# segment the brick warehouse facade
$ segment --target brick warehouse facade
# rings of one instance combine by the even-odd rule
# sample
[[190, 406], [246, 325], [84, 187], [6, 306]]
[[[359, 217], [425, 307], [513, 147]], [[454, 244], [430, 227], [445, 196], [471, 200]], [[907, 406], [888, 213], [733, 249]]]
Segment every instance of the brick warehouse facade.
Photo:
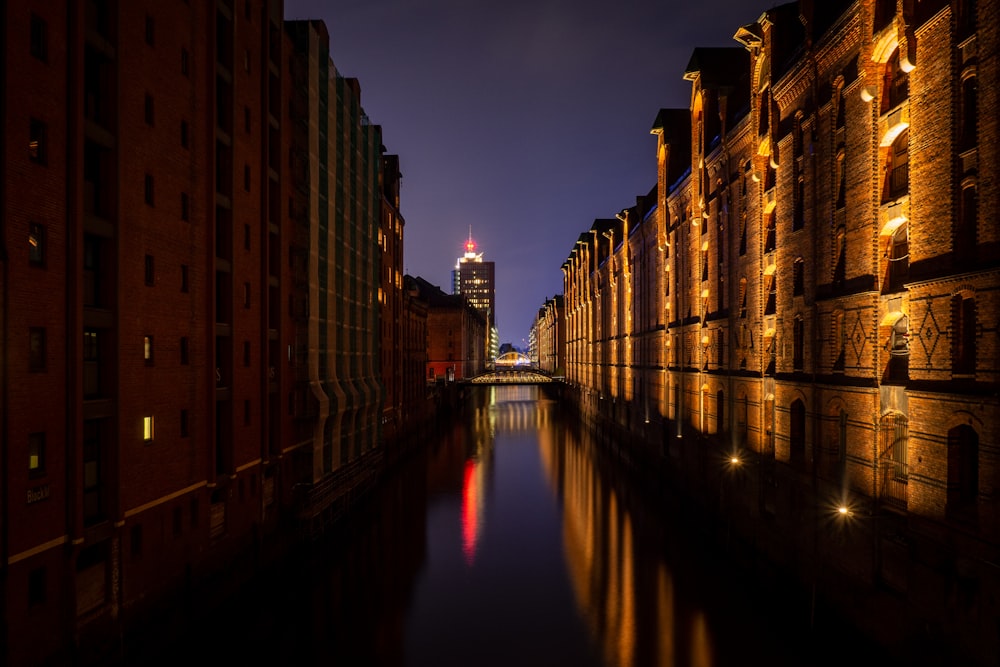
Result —
[[567, 332], [567, 376], [586, 415], [636, 438], [626, 455], [662, 461], [667, 478], [703, 498], [706, 509], [728, 515], [741, 539], [851, 611], [870, 632], [903, 651], [945, 642], [983, 663], [996, 656], [1000, 552], [1000, 468], [998, 440], [1000, 233], [998, 217], [998, 8], [996, 3], [867, 0], [860, 2], [795, 2], [775, 7], [736, 31], [734, 48], [694, 50], [683, 77], [691, 82], [690, 108], [662, 110], [656, 120], [658, 174], [654, 203], [643, 197], [613, 220], [598, 220], [578, 238], [563, 266]]
[[[361, 110], [359, 84], [336, 73], [322, 22], [284, 22], [281, 0], [163, 3], [92, 0], [85, 2], [22, 2], [0, 9], [4, 32], [0, 204], [2, 349], [0, 543], [1, 663], [12, 664], [101, 654], [164, 601], [184, 598], [223, 569], [235, 574], [301, 536], [320, 529], [372, 480], [381, 459], [382, 347], [395, 349], [392, 366], [420, 367], [401, 390], [425, 419], [424, 328], [411, 326], [421, 345], [382, 340], [377, 295], [383, 262], [402, 265], [402, 220], [390, 181], [384, 190], [381, 132]], [[399, 220], [398, 239], [380, 246], [376, 233], [386, 216]]]

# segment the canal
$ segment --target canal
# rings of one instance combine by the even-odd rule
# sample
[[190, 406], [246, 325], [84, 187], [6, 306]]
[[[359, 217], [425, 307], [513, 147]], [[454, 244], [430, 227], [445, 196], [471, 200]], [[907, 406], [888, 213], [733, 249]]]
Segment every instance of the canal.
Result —
[[640, 488], [596, 440], [556, 403], [541, 398], [536, 387], [478, 387], [462, 417], [394, 467], [375, 493], [325, 541], [310, 552], [272, 568], [218, 607], [191, 610], [186, 628], [128, 647], [126, 664], [210, 664], [442, 666], [458, 665], [549, 666], [625, 666], [840, 665], [857, 661], [893, 664], [847, 626], [814, 610], [810, 597], [773, 574], [762, 580], [748, 555], [739, 555], [712, 542], [669, 489]]

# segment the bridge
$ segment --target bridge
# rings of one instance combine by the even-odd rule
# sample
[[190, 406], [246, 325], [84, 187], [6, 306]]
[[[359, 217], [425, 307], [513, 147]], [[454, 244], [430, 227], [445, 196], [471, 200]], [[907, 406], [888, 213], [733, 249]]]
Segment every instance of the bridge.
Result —
[[523, 367], [498, 368], [464, 380], [465, 384], [520, 385], [533, 385], [554, 383], [559, 381], [548, 374], [538, 369]]

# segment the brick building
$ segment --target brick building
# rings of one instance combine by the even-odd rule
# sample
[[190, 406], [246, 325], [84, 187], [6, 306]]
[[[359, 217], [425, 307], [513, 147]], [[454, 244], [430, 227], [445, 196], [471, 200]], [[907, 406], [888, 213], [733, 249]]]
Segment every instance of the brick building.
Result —
[[538, 312], [532, 326], [529, 336], [529, 356], [532, 362], [540, 369], [554, 375], [561, 375], [565, 373], [566, 334], [564, 300], [561, 294], [546, 300]]
[[438, 287], [417, 276], [414, 280], [415, 291], [427, 305], [427, 358], [425, 376], [427, 382], [442, 381], [451, 382], [470, 378], [483, 372], [486, 367], [485, 353], [488, 336], [487, 324], [484, 313], [471, 305], [465, 296], [460, 294], [446, 294]]
[[382, 454], [379, 432], [384, 398], [380, 354], [380, 277], [383, 254], [378, 238], [383, 215], [393, 215], [383, 197], [381, 128], [371, 123], [360, 106], [359, 81], [339, 75], [329, 55], [329, 35], [322, 21], [290, 21], [285, 24], [291, 43], [292, 92], [290, 102], [293, 129], [290, 154], [296, 191], [290, 199], [295, 222], [291, 253], [295, 259], [293, 304], [297, 321], [294, 361], [296, 371], [294, 396], [295, 440], [289, 451], [293, 465], [285, 467], [286, 480], [296, 488], [295, 502], [299, 520], [313, 534], [342, 514], [352, 496], [372, 482]]
[[97, 652], [159, 602], [187, 594], [224, 566], [232, 572], [286, 543], [284, 527], [322, 525], [370, 475], [380, 455], [378, 425], [382, 399], [378, 293], [382, 258], [376, 235], [381, 210], [381, 135], [360, 108], [358, 83], [335, 73], [322, 23], [284, 24], [281, 0], [163, 3], [90, 0], [82, 3], [24, 2], [3, 7], [0, 206], [2, 344], [0, 562], [4, 664]]
[[[873, 633], [892, 643], [924, 621], [940, 622], [944, 636], [974, 659], [997, 654], [996, 607], [1000, 471], [997, 461], [998, 410], [997, 289], [1000, 285], [997, 171], [998, 8], [996, 3], [867, 1], [821, 3], [804, 1], [771, 8], [752, 24], [735, 28], [735, 47], [694, 50], [683, 76], [692, 83], [690, 108], [662, 110], [654, 123], [659, 167], [655, 210], [627, 209], [615, 220], [599, 220], [579, 238], [563, 266], [568, 326], [567, 373], [584, 411], [638, 437], [635, 447], [669, 462], [667, 469], [684, 487], [718, 499], [722, 483], [732, 484], [730, 512], [771, 559], [816, 582], [818, 557], [827, 576], [868, 583], [901, 603], [899, 624], [870, 620]], [[857, 525], [827, 530], [838, 505]], [[716, 457], [747, 465], [738, 477], [711, 463]]]
[[[398, 155], [382, 155], [381, 186], [382, 197], [378, 243], [381, 254], [381, 269], [379, 275], [381, 379], [385, 396], [382, 413], [384, 434], [387, 440], [394, 439], [399, 432], [403, 412], [404, 388], [404, 344], [403, 336], [404, 318], [403, 235], [405, 222], [400, 212], [400, 192], [401, 178]], [[424, 386], [421, 376], [419, 386]]]

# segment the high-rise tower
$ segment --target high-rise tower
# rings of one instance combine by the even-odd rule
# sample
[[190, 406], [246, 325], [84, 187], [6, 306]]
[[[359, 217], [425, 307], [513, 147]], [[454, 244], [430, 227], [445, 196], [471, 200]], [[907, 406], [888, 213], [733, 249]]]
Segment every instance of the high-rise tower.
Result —
[[471, 226], [469, 236], [465, 244], [465, 254], [457, 260], [456, 267], [453, 271], [453, 293], [465, 295], [468, 300], [474, 307], [488, 315], [491, 324], [495, 324], [495, 262], [483, 260], [483, 253], [476, 253], [477, 247], [471, 236]]
[[487, 358], [492, 360], [497, 357], [499, 340], [496, 323], [495, 294], [495, 262], [483, 260], [483, 253], [476, 253], [477, 246], [473, 239], [470, 226], [468, 239], [465, 244], [465, 254], [457, 260], [456, 268], [452, 272], [453, 293], [464, 295], [470, 304], [484, 315], [488, 324], [488, 341]]

